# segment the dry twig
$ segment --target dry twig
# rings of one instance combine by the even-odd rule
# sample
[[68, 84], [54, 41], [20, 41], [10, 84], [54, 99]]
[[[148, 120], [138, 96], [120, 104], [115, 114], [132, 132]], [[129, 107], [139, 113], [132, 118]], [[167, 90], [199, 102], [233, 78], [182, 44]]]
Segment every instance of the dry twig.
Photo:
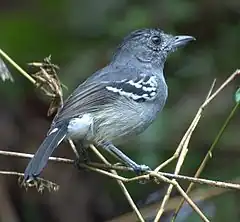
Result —
[[[141, 222], [144, 222], [144, 220], [142, 216], [134, 202], [131, 197], [128, 191], [122, 181], [118, 180], [117, 181], [117, 182], [122, 190], [130, 205], [136, 214], [138, 218]], [[91, 144], [90, 147], [94, 152], [104, 163], [108, 165], [110, 164], [104, 156], [102, 156], [100, 152], [96, 149], [94, 145]], [[116, 171], [114, 170], [110, 170], [112, 174], [117, 175], [118, 175]]]
[[[188, 146], [192, 133], [196, 127], [201, 117], [203, 111], [206, 106], [224, 89], [239, 73], [239, 70], [237, 70], [219, 87], [212, 95], [212, 90], [213, 90], [215, 83], [215, 79], [204, 102], [200, 107], [195, 117], [180, 143], [173, 157], [168, 160], [168, 163], [173, 160], [177, 158], [178, 158], [178, 160], [174, 173], [175, 175], [179, 173], [182, 165], [183, 165], [184, 160], [188, 151]], [[156, 217], [155, 218], [154, 222], [158, 222], [161, 217], [164, 211], [165, 206], [169, 198], [173, 188], [173, 184], [170, 184], [159, 210]], [[163, 166], [161, 165], [154, 170], [157, 171]]]
[[[212, 180], [200, 178], [191, 177], [182, 175], [177, 175], [169, 173], [164, 172], [160, 172], [156, 173], [155, 171], [149, 171], [148, 174], [134, 177], [128, 178], [113, 174], [103, 169], [110, 169], [124, 171], [128, 171], [133, 172], [132, 168], [121, 166], [109, 164], [106, 164], [91, 162], [88, 163], [79, 163], [79, 166], [102, 174], [114, 179], [120, 180], [126, 183], [143, 180], [150, 180], [154, 182], [158, 182], [158, 178], [160, 180], [162, 179], [158, 176], [163, 176], [167, 178], [172, 179], [187, 181], [203, 185], [207, 185], [216, 187], [220, 188], [231, 189], [235, 189], [240, 190], [240, 184]], [[21, 158], [27, 158], [31, 159], [34, 155], [32, 154], [16, 152], [0, 150], [0, 155], [7, 156], [9, 156]], [[50, 157], [49, 159], [50, 161], [62, 163], [67, 164], [73, 164], [75, 161], [71, 159], [59, 157]], [[7, 174], [8, 171], [0, 171], [0, 174]], [[19, 173], [20, 177], [23, 173]], [[10, 176], [12, 174], [10, 173], [9, 173]], [[12, 175], [16, 175], [15, 173]]]
[[[217, 143], [221, 137], [224, 131], [240, 104], [238, 103], [236, 103], [236, 104], [232, 110], [228, 117], [225, 121], [217, 136], [214, 140], [206, 155], [203, 160], [194, 176], [196, 178], [198, 178], [205, 167], [207, 163], [207, 162], [212, 156], [213, 149], [214, 149]], [[225, 82], [220, 88], [221, 89], [222, 89], [231, 81], [238, 75], [240, 74], [240, 70], [236, 70]], [[178, 207], [177, 207], [172, 220], [173, 221], [175, 220], [178, 213], [180, 209], [184, 202], [184, 199], [182, 199]], [[187, 189], [186, 193], [189, 193], [191, 190], [194, 184], [192, 181]], [[220, 92], [219, 88], [213, 95], [217, 95], [218, 92]], [[210, 96], [213, 98], [215, 97]]]

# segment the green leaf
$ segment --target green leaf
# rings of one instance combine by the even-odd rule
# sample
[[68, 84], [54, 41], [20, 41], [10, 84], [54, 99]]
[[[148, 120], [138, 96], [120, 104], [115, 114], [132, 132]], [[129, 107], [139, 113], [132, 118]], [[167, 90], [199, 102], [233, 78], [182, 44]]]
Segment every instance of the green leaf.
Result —
[[239, 87], [235, 94], [235, 99], [236, 103], [240, 103], [240, 89]]

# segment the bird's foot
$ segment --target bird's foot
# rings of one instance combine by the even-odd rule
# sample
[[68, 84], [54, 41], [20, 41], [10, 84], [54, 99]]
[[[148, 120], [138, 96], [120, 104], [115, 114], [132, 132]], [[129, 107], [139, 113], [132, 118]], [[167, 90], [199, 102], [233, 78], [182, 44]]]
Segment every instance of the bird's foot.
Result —
[[135, 165], [132, 167], [134, 171], [137, 175], [141, 175], [147, 173], [147, 172], [152, 170], [151, 169], [149, 166], [145, 165]]
[[[137, 165], [133, 167], [134, 172], [139, 176], [144, 175], [142, 174], [147, 174], [149, 170], [150, 172], [151, 170], [151, 168], [149, 166], [145, 165]], [[148, 180], [145, 178], [143, 178], [138, 181], [140, 184], [146, 184]]]
[[77, 169], [81, 170], [79, 169], [83, 169], [82, 168], [80, 165], [84, 163], [85, 164], [89, 163], [90, 161], [90, 159], [87, 151], [82, 145], [78, 150], [78, 154], [79, 154], [77, 159], [74, 161], [74, 165]]
[[87, 164], [91, 161], [90, 160], [87, 156], [87, 159], [85, 155], [84, 157], [82, 156], [81, 156], [75, 160], [74, 163], [74, 168], [75, 166], [78, 170], [82, 170], [84, 168], [80, 165], [83, 164]]

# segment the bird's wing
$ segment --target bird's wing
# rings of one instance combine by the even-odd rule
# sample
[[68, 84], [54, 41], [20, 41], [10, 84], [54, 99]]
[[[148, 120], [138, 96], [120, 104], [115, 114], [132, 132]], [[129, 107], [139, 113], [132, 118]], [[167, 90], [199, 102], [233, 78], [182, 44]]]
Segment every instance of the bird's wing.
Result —
[[[142, 102], [146, 99], [142, 97], [143, 95], [140, 91], [140, 89], [137, 84], [144, 81], [146, 82], [150, 79], [149, 75], [140, 73], [135, 69], [130, 69], [123, 68], [111, 72], [105, 71], [100, 71], [96, 73], [76, 88], [74, 92], [68, 97], [63, 106], [59, 111], [54, 120], [53, 124], [79, 116], [85, 113], [90, 113], [101, 110], [106, 105], [111, 104], [120, 97], [124, 96], [127, 98], [135, 100], [137, 102]], [[147, 94], [144, 95], [146, 97]]]

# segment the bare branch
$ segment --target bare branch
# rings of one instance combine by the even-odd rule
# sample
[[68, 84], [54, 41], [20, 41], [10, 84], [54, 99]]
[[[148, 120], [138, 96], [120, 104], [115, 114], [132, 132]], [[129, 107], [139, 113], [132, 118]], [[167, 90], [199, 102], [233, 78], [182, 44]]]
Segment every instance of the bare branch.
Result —
[[[197, 125], [201, 117], [203, 110], [202, 106], [201, 106], [198, 111], [196, 115], [188, 129], [181, 141], [173, 157], [178, 158], [178, 160], [174, 173], [175, 175], [179, 174], [180, 171], [183, 164], [188, 151], [188, 145], [191, 138], [191, 136]], [[173, 184], [170, 184], [166, 193], [163, 200], [159, 210], [155, 218], [154, 222], [158, 222], [160, 219], [164, 211], [165, 205], [166, 205], [171, 193], [173, 188]], [[214, 86], [215, 82], [215, 79], [208, 93], [206, 100], [207, 100], [209, 96], [210, 96]], [[155, 168], [155, 172], [159, 172], [158, 171], [160, 167]]]
[[[117, 181], [117, 182], [121, 188], [124, 194], [132, 208], [136, 214], [138, 218], [141, 222], [144, 222], [144, 220], [142, 216], [134, 202], [131, 197], [128, 191], [122, 181], [118, 180]], [[100, 152], [94, 147], [95, 146], [91, 144], [90, 147], [95, 153], [104, 163], [108, 165], [109, 164], [110, 164], [106, 159], [106, 158], [102, 156]], [[115, 170], [111, 170], [112, 175], [113, 174], [118, 175], [116, 171]]]
[[[210, 89], [206, 99], [202, 105], [200, 107], [192, 123], [185, 134], [178, 147], [173, 157], [178, 158], [179, 152], [180, 154], [174, 173], [176, 176], [180, 171], [181, 167], [183, 164], [185, 158], [188, 151], [188, 146], [191, 136], [199, 121], [201, 117], [203, 111], [206, 106], [235, 78], [240, 72], [240, 70], [236, 70], [230, 77], [225, 80], [217, 90], [212, 94], [213, 89], [216, 81], [214, 79], [214, 81]], [[171, 183], [169, 186], [166, 194], [161, 205], [157, 215], [154, 221], [155, 222], [159, 221], [159, 220], [162, 215], [164, 211], [165, 206], [170, 196], [173, 186]], [[161, 164], [159, 167], [155, 169], [156, 173], [160, 168]]]
[[[165, 177], [174, 179], [187, 181], [204, 185], [214, 186], [216, 187], [230, 189], [236, 189], [240, 190], [240, 184], [238, 184], [227, 182], [218, 181], [205, 179], [186, 176], [184, 175], [177, 175], [169, 173], [161, 172], [156, 173], [155, 171], [149, 171], [148, 174], [140, 176], [129, 178], [122, 177], [118, 175], [116, 177], [116, 175], [101, 169], [110, 169], [124, 171], [129, 171], [133, 172], [133, 169], [128, 167], [109, 164], [105, 164], [90, 162], [88, 163], [79, 163], [79, 166], [85, 168], [89, 169], [96, 172], [101, 173], [110, 177], [120, 180], [127, 183], [128, 182], [138, 181], [143, 179], [148, 180], [152, 180], [152, 176], [158, 178], [160, 174], [160, 176], [165, 176]], [[0, 150], [0, 155], [16, 157], [23, 158], [31, 158], [34, 156], [33, 154], [23, 153], [8, 151], [4, 151]], [[74, 160], [66, 158], [58, 157], [50, 157], [49, 159], [50, 161], [64, 163], [69, 164], [73, 164]], [[11, 171], [7, 171], [9, 176], [10, 175], [11, 175]], [[15, 172], [12, 175], [17, 175]], [[7, 172], [5, 171], [0, 171], [1, 175], [1, 172]], [[20, 176], [23, 173], [19, 173]]]
[[25, 77], [31, 82], [35, 85], [36, 83], [36, 81], [25, 71], [16, 63], [2, 50], [0, 48], [0, 54], [12, 65]]

